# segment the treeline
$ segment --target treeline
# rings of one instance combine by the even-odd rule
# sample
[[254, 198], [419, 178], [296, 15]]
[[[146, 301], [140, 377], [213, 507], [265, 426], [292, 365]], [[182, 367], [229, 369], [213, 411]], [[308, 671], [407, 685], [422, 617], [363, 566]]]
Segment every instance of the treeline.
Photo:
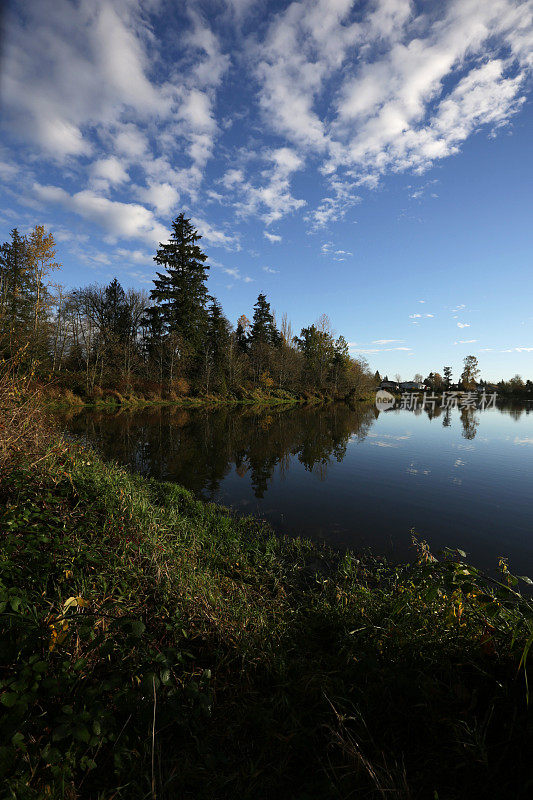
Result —
[[160, 393], [173, 399], [182, 396], [245, 397], [249, 392], [305, 397], [310, 395], [335, 398], [364, 395], [373, 388], [374, 381], [365, 361], [351, 358], [343, 336], [335, 337], [326, 315], [294, 336], [286, 314], [278, 325], [265, 294], [259, 294], [250, 317], [242, 314], [234, 329], [216, 298], [207, 293], [208, 261], [198, 242], [202, 238], [182, 213], [173, 221], [170, 241], [160, 244], [154, 259], [158, 267], [152, 291], [124, 290], [116, 278], [104, 287], [95, 284], [67, 292], [51, 278], [59, 267], [53, 235], [39, 225], [26, 237], [14, 229], [0, 250], [0, 358], [16, 359], [21, 369], [32, 371], [39, 379], [74, 390], [78, 394], [97, 397], [103, 390], [150, 395]]
[[[529, 379], [524, 381], [518, 373], [508, 381], [500, 380], [497, 384], [479, 378], [480, 372], [477, 357], [470, 355], [463, 359], [464, 368], [456, 384], [452, 382], [452, 370], [450, 366], [445, 366], [442, 375], [438, 372], [431, 372], [423, 379], [421, 373], [416, 373], [413, 378], [413, 382], [426, 385], [430, 391], [441, 392], [452, 389], [465, 390], [472, 390], [476, 389], [480, 391], [495, 392], [504, 397], [508, 397], [528, 399], [533, 399], [533, 382]], [[377, 386], [390, 380], [387, 375], [382, 378], [378, 370], [374, 377], [374, 381]], [[401, 376], [397, 373], [393, 379], [397, 383], [401, 383]]]

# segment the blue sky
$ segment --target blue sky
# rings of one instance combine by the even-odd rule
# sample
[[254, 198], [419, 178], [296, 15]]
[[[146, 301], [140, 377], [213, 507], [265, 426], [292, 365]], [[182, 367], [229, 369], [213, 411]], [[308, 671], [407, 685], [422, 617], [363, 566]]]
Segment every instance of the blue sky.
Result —
[[167, 238], [171, 219], [182, 211], [195, 220], [211, 265], [209, 290], [219, 298], [233, 323], [242, 312], [250, 316], [258, 291], [266, 292], [279, 318], [286, 311], [296, 332], [324, 313], [373, 368], [405, 379], [451, 364], [457, 376], [465, 354], [477, 354], [484, 378], [533, 377], [532, 158], [533, 7], [524, 0], [445, 0], [441, 2], [318, 0], [271, 2], [264, 0], [145, 0], [17, 0], [5, 13], [2, 49], [0, 171], [3, 185], [0, 224], [3, 240], [15, 224], [24, 232], [39, 222], [54, 232], [63, 269], [59, 280], [68, 287], [118, 278], [124, 285], [150, 289], [156, 243]]

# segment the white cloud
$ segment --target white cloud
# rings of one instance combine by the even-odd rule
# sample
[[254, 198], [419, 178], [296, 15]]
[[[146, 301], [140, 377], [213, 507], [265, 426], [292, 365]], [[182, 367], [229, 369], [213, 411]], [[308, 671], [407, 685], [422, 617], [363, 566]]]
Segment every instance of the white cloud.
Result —
[[371, 343], [376, 344], [384, 344], [395, 343], [399, 343], [403, 342], [403, 340], [395, 339], [382, 339], [378, 340], [375, 340]]
[[[522, 25], [531, 31], [531, 21], [526, 2], [517, 5], [509, 0], [480, 3], [473, 0], [456, 0], [442, 5], [441, 16], [433, 19], [423, 14], [407, 22], [401, 41], [392, 42], [381, 57], [361, 64], [354, 75], [347, 76], [337, 98], [337, 118], [332, 129], [343, 144], [331, 158], [332, 167], [352, 164], [369, 175], [381, 175], [387, 171], [424, 170], [436, 160], [457, 152], [463, 141], [482, 125], [500, 125], [506, 123], [524, 102], [521, 93], [527, 69], [527, 55], [514, 35], [516, 24]], [[487, 42], [492, 39], [491, 53], [495, 52], [496, 37], [500, 37], [501, 58], [487, 58]], [[467, 71], [446, 95], [443, 87], [466, 67]]]
[[[182, 60], [176, 70], [175, 59], [161, 56], [161, 42], [151, 25], [163, 9], [158, 0], [143, 4], [127, 0], [84, 0], [78, 4], [65, 0], [22, 0], [6, 14], [1, 79], [4, 115], [8, 128], [22, 140], [59, 161], [73, 161], [88, 156], [96, 158], [91, 167], [91, 187], [105, 191], [126, 181], [129, 165], [136, 164], [148, 175], [147, 193], [153, 192], [152, 183], [168, 183], [195, 196], [219, 132], [215, 114], [216, 93], [230, 65], [230, 57], [221, 51], [219, 40], [189, 3], [177, 37]], [[153, 206], [161, 210], [171, 208], [169, 199]], [[189, 159], [189, 166], [175, 166]], [[79, 169], [85, 169], [85, 162], [78, 161]]]
[[306, 204], [305, 200], [293, 197], [291, 193], [290, 182], [290, 177], [292, 173], [302, 168], [303, 162], [294, 150], [285, 147], [266, 151], [262, 155], [263, 160], [267, 162], [268, 167], [261, 172], [260, 177], [264, 179], [263, 185], [255, 185], [250, 181], [246, 179], [242, 169], [233, 168], [227, 171], [220, 181], [225, 188], [234, 192], [235, 196], [233, 204], [238, 214], [245, 217], [254, 214], [258, 214], [264, 222], [268, 225], [301, 208]]
[[472, 326], [468, 323], [464, 323], [458, 322], [456, 326], [462, 329], [465, 328]]
[[[355, 343], [348, 343], [349, 348], [363, 354], [369, 354], [381, 352], [387, 352], [404, 351], [410, 353], [412, 350], [412, 348], [404, 346], [390, 347], [380, 348], [371, 348], [364, 346], [359, 346]], [[374, 345], [379, 342], [373, 342]]]
[[345, 261], [347, 257], [353, 256], [352, 252], [342, 249], [336, 248], [338, 247], [332, 243], [334, 242], [326, 242], [322, 244], [321, 249], [322, 254], [331, 258], [332, 260], [341, 262]]
[[91, 185], [95, 188], [106, 190], [110, 187], [114, 187], [129, 181], [129, 176], [123, 162], [113, 155], [108, 157], [95, 160], [91, 166]]
[[153, 254], [145, 252], [141, 250], [131, 250], [123, 248], [118, 248], [115, 252], [115, 258], [130, 262], [137, 264], [153, 265]]
[[347, 211], [352, 207], [360, 203], [362, 199], [359, 195], [354, 193], [355, 187], [358, 185], [354, 182], [342, 181], [336, 178], [330, 178], [329, 183], [332, 190], [332, 195], [324, 198], [316, 209], [307, 215], [306, 220], [311, 223], [312, 230], [317, 230], [325, 227], [332, 222], [340, 221], [345, 218]]
[[[532, 64], [531, 51], [533, 26], [528, 0], [493, 0], [484, 4], [476, 0], [456, 0], [432, 6], [418, 8], [407, 0], [377, 0], [370, 11], [368, 6], [354, 14], [350, 0], [299, 0], [274, 17], [261, 44], [255, 41], [250, 53], [260, 85], [260, 104], [267, 124], [303, 152], [314, 152], [326, 158], [321, 171], [328, 176], [343, 171], [352, 182], [351, 195], [355, 186], [375, 187], [385, 172], [423, 171], [436, 161], [456, 153], [465, 140], [484, 125], [493, 130], [508, 123], [524, 102], [523, 87]], [[324, 226], [339, 217], [334, 196], [329, 195], [308, 219], [316, 226]], [[339, 92], [330, 92], [334, 75], [341, 80]], [[412, 193], [416, 198], [429, 189], [428, 183]]]
[[266, 239], [272, 243], [279, 243], [282, 241], [282, 237], [280, 235], [269, 233], [268, 231], [264, 231], [263, 234]]
[[[210, 260], [210, 263], [220, 269], [224, 274], [228, 275], [234, 279], [248, 283], [253, 282], [254, 279], [248, 276], [243, 276], [238, 268], [232, 268], [226, 267], [219, 263], [213, 260]], [[226, 287], [230, 289], [230, 286]]]
[[157, 213], [166, 216], [170, 215], [172, 211], [176, 208], [180, 198], [179, 193], [174, 186], [166, 182], [162, 183], [149, 182], [147, 187], [139, 187], [138, 194], [139, 198], [155, 209]]
[[113, 136], [114, 148], [123, 155], [134, 160], [140, 159], [147, 151], [149, 143], [145, 134], [137, 126], [132, 123], [122, 123], [117, 125], [117, 129]]
[[216, 228], [204, 219], [195, 217], [191, 220], [201, 235], [209, 244], [226, 248], [232, 250], [240, 250], [240, 245], [238, 239], [235, 235], [229, 234], [222, 230]]
[[34, 182], [33, 189], [34, 193], [38, 199], [46, 203], [50, 202], [59, 203], [69, 210], [102, 227], [113, 238], [142, 239], [155, 246], [160, 241], [168, 241], [168, 230], [158, 222], [153, 213], [140, 204], [113, 201], [101, 196], [90, 190], [81, 191], [71, 195], [61, 188], [54, 186], [44, 186]]
[[279, 270], [274, 269], [267, 266], [265, 266], [262, 268], [264, 272], [271, 274], [278, 274], [279, 272]]

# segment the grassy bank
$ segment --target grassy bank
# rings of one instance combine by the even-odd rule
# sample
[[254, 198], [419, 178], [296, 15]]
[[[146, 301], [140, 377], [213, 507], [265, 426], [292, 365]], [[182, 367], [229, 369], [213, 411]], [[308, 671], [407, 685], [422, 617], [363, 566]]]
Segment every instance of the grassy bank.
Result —
[[0, 709], [0, 796], [14, 798], [346, 798], [351, 797], [444, 798], [529, 797], [532, 789], [530, 763], [532, 740], [522, 656], [533, 626], [530, 603], [515, 592], [519, 584], [503, 564], [499, 585], [488, 583], [456, 553], [437, 563], [420, 544], [411, 564], [394, 568], [372, 558], [337, 553], [303, 540], [277, 537], [259, 520], [237, 518], [220, 507], [198, 501], [178, 486], [140, 478], [38, 431], [39, 421], [17, 423], [25, 436], [0, 448]]
[[144, 394], [126, 390], [107, 389], [103, 390], [99, 389], [88, 392], [61, 387], [40, 385], [32, 388], [39, 393], [43, 405], [52, 410], [60, 410], [74, 408], [144, 408], [152, 406], [170, 406], [197, 407], [221, 405], [261, 405], [265, 406], [313, 404], [329, 402], [334, 398], [315, 393], [295, 394], [282, 390], [246, 389], [234, 394], [222, 395], [209, 394], [189, 396], [167, 391], [151, 391]]

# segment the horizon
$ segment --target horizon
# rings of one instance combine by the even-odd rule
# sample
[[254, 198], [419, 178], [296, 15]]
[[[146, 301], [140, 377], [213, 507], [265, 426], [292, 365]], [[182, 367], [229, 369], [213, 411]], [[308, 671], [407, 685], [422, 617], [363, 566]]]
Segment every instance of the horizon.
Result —
[[378, 0], [357, 5], [346, 0], [259, 4], [249, 0], [185, 3], [180, 10], [155, 0], [145, 9], [132, 0], [85, 0], [77, 6], [67, 0], [23, 0], [5, 10], [0, 91], [4, 110], [0, 144], [0, 173], [5, 193], [0, 215], [2, 241], [14, 226], [24, 233], [40, 223], [55, 235], [62, 271], [59, 279], [68, 288], [118, 279], [124, 287], [151, 289], [156, 245], [168, 237], [171, 221], [182, 211], [198, 227], [210, 266], [209, 291], [219, 299], [233, 326], [241, 314], [249, 315], [259, 292], [265, 292], [279, 320], [286, 311], [296, 333], [324, 313], [349, 343], [351, 356], [366, 358], [372, 371], [406, 380], [451, 366], [457, 382], [465, 355], [478, 357], [482, 380], [494, 382], [517, 375], [533, 379], [533, 335], [531, 249], [531, 50], [533, 19], [528, 1], [417, 3], [406, 0]]

